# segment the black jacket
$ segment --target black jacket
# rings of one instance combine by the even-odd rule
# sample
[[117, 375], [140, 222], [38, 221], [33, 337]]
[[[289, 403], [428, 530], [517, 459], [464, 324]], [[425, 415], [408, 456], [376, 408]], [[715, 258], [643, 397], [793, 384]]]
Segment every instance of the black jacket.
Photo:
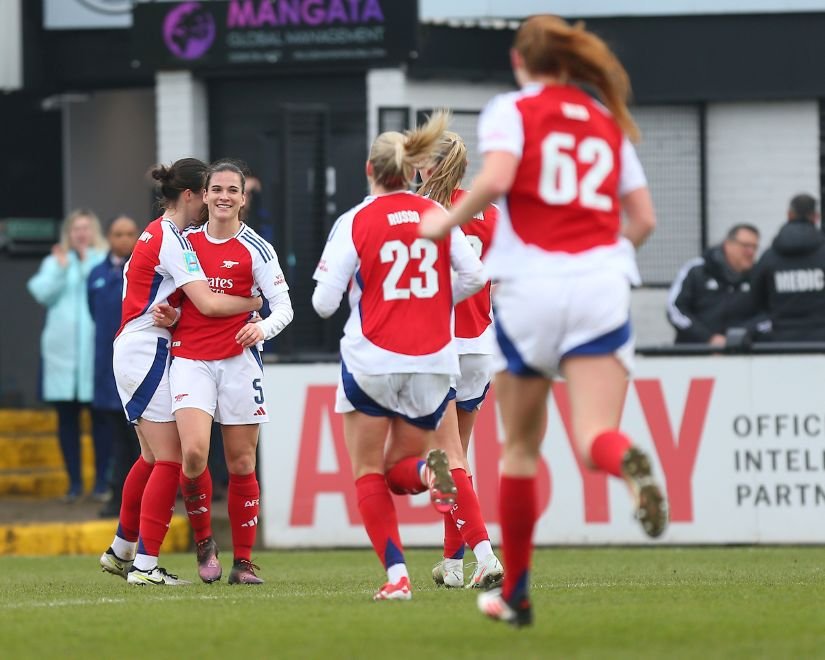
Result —
[[755, 303], [768, 313], [772, 327], [768, 339], [775, 341], [825, 341], [825, 237], [813, 223], [803, 218], [787, 222], [778, 233], [771, 246], [762, 256], [752, 273], [752, 293]]
[[753, 302], [750, 296], [750, 281], [748, 272], [738, 273], [732, 270], [727, 263], [721, 246], [714, 246], [705, 251], [703, 255], [686, 263], [679, 272], [671, 287], [668, 298], [667, 313], [668, 319], [676, 330], [675, 343], [707, 343], [714, 334], [725, 334], [729, 327], [752, 327], [755, 323]]

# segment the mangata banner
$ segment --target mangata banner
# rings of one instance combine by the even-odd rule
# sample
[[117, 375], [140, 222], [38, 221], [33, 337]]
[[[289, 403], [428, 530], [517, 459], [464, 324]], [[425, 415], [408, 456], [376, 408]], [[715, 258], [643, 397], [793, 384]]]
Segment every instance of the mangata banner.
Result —
[[[671, 509], [671, 527], [657, 543], [825, 543], [825, 411], [820, 386], [825, 380], [825, 356], [787, 356], [638, 358], [636, 380], [630, 385], [621, 428], [652, 455], [657, 476], [664, 482]], [[271, 422], [263, 427], [261, 440], [264, 538], [267, 547], [369, 545], [361, 526], [340, 415], [333, 413], [338, 368], [331, 365], [265, 367], [265, 388]], [[539, 520], [535, 536], [539, 544], [649, 543], [634, 520], [629, 496], [620, 480], [587, 471], [572, 450], [569, 400], [563, 382], [554, 385], [539, 474]], [[498, 465], [503, 437], [492, 393], [479, 415], [471, 445], [471, 462], [480, 503], [494, 541], [499, 539], [497, 503]], [[395, 498], [403, 541], [408, 545], [439, 545], [443, 527], [425, 495]]]
[[135, 57], [146, 65], [162, 68], [200, 69], [268, 65], [290, 68], [360, 66], [396, 64], [407, 60], [415, 47], [418, 13], [416, 0], [218, 0], [197, 2], [140, 3], [135, 8], [132, 34]]

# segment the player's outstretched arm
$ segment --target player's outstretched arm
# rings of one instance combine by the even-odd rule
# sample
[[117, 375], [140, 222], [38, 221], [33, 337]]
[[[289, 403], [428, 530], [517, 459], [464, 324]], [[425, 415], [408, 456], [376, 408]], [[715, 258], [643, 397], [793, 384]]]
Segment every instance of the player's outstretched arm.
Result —
[[513, 183], [520, 159], [508, 151], [493, 151], [485, 154], [482, 169], [474, 181], [471, 189], [448, 213], [442, 210], [434, 209], [427, 212], [422, 219], [419, 228], [420, 234], [426, 238], [439, 239], [447, 235], [453, 227], [463, 225], [485, 209], [493, 202], [508, 192]]
[[258, 311], [262, 305], [261, 297], [246, 297], [234, 296], [216, 293], [211, 290], [205, 280], [198, 280], [185, 284], [182, 288], [184, 292], [203, 315], [216, 317], [231, 316], [253, 311]]

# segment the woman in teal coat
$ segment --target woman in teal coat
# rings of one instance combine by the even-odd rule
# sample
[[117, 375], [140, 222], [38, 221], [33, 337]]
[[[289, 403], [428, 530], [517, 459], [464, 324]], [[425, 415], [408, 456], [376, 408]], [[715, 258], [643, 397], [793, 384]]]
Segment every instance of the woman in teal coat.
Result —
[[[94, 329], [87, 302], [87, 281], [89, 273], [105, 256], [105, 244], [97, 216], [89, 210], [80, 209], [68, 214], [62, 225], [60, 243], [53, 246], [51, 255], [44, 259], [38, 271], [28, 282], [28, 289], [34, 298], [47, 308], [45, 326], [41, 339], [42, 377], [42, 395], [44, 401], [52, 403], [57, 409], [59, 439], [70, 483], [65, 499], [71, 503], [82, 494], [79, 417], [82, 408], [93, 400], [93, 387]], [[106, 475], [97, 475], [95, 495], [102, 498], [106, 492]], [[105, 433], [94, 433], [98, 429], [93, 428], [95, 439], [105, 440]]]

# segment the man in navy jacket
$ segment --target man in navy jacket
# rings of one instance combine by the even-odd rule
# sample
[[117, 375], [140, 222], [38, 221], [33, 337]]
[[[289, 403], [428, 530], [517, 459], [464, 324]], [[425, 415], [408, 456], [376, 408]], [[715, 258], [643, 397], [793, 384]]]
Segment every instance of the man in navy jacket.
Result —
[[771, 320], [771, 328], [766, 340], [782, 342], [825, 342], [825, 238], [819, 228], [820, 218], [816, 198], [803, 192], [791, 200], [787, 215], [788, 221], [782, 226], [768, 250], [763, 254], [752, 273], [752, 294], [755, 304], [766, 311]]
[[131, 254], [139, 234], [138, 226], [134, 220], [122, 215], [114, 218], [108, 225], [107, 236], [110, 246], [110, 251], [106, 259], [92, 270], [88, 279], [88, 299], [90, 310], [95, 326], [94, 393], [92, 406], [106, 418], [111, 438], [111, 480], [112, 496], [100, 512], [101, 516], [116, 518], [119, 514], [123, 484], [130, 468], [139, 455], [139, 443], [133, 427], [127, 422], [118, 393], [113, 372], [113, 341], [120, 325], [124, 266]]

